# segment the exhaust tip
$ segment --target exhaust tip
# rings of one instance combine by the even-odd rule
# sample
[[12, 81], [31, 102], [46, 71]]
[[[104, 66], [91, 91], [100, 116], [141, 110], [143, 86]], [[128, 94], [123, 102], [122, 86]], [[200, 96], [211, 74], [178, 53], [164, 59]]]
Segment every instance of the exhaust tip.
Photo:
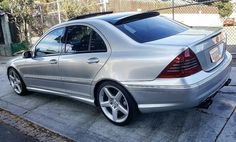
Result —
[[229, 86], [230, 82], [231, 84], [231, 79], [228, 79], [224, 85], [225, 86]]
[[213, 102], [211, 98], [209, 98], [197, 106], [197, 108], [202, 109], [208, 109], [212, 103]]

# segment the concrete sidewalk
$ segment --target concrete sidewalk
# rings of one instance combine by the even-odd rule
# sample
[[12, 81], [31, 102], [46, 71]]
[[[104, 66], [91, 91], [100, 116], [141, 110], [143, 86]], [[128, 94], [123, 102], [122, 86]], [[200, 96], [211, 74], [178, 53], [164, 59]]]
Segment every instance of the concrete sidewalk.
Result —
[[142, 141], [146, 142], [167, 141], [179, 141], [183, 142], [194, 141], [202, 141], [206, 142], [223, 141], [229, 142], [236, 141], [236, 110], [236, 68], [233, 68], [231, 78], [233, 79], [231, 85], [222, 89], [220, 93], [214, 97], [212, 105], [207, 109], [198, 109], [194, 108], [192, 109], [157, 113], [145, 114], [140, 115], [134, 123], [124, 127], [119, 127], [112, 124], [106, 120], [106, 119], [96, 108], [74, 100], [59, 97], [46, 94], [33, 93], [27, 96], [23, 97], [15, 95], [11, 88], [5, 75], [6, 69], [4, 64], [0, 64], [0, 108], [7, 110], [39, 125], [76, 141], [89, 141], [94, 142], [105, 141], [130, 141], [135, 142]]
[[0, 63], [3, 63], [1, 64], [5, 63], [11, 59], [17, 56], [7, 56], [9, 57], [4, 56], [0, 56]]

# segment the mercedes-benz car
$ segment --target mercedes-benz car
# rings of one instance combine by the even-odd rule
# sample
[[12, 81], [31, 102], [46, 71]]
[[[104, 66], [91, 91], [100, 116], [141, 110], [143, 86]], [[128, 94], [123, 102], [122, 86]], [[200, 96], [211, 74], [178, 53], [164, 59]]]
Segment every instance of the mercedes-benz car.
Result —
[[135, 117], [138, 112], [153, 112], [189, 108], [197, 106], [202, 102], [211, 97], [222, 87], [229, 83], [229, 76], [231, 69], [230, 64], [232, 57], [230, 53], [226, 51], [226, 37], [221, 28], [199, 28], [189, 27], [176, 21], [165, 18], [155, 11], [147, 12], [101, 13], [79, 16], [53, 27], [46, 33], [39, 40], [30, 51], [24, 52], [22, 56], [15, 59], [9, 62], [7, 73], [9, 78], [10, 83], [17, 95], [26, 95], [28, 91], [32, 91], [63, 96], [71, 98], [99, 107], [107, 119], [117, 125], [123, 125], [127, 124]]

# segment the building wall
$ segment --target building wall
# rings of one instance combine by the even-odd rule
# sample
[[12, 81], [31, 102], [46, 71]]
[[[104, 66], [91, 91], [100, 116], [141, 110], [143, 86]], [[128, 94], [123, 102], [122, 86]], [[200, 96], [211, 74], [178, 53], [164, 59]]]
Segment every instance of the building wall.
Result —
[[3, 44], [0, 44], [0, 56], [11, 56], [11, 51], [7, 49], [10, 49], [8, 48], [10, 47]]
[[[223, 26], [223, 22], [222, 22], [220, 17], [219, 14], [175, 14], [174, 17], [174, 19], [187, 25], [192, 26], [200, 26], [215, 27], [219, 27]], [[161, 14], [164, 16], [170, 18], [172, 18], [172, 14]]]

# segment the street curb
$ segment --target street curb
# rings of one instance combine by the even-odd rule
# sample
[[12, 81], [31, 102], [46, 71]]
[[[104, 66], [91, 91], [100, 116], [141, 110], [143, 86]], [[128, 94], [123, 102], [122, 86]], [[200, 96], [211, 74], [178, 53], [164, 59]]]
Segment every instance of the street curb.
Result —
[[236, 59], [236, 53], [231, 53], [233, 59]]
[[33, 138], [34, 138], [39, 141], [44, 142], [49, 142], [47, 141], [55, 142], [59, 142], [57, 141], [64, 142], [73, 142], [73, 140], [69, 139], [69, 138], [52, 131], [33, 122], [26, 119], [21, 116], [14, 114], [7, 110], [0, 108], [0, 122], [2, 122], [11, 126], [17, 129], [24, 134]]

